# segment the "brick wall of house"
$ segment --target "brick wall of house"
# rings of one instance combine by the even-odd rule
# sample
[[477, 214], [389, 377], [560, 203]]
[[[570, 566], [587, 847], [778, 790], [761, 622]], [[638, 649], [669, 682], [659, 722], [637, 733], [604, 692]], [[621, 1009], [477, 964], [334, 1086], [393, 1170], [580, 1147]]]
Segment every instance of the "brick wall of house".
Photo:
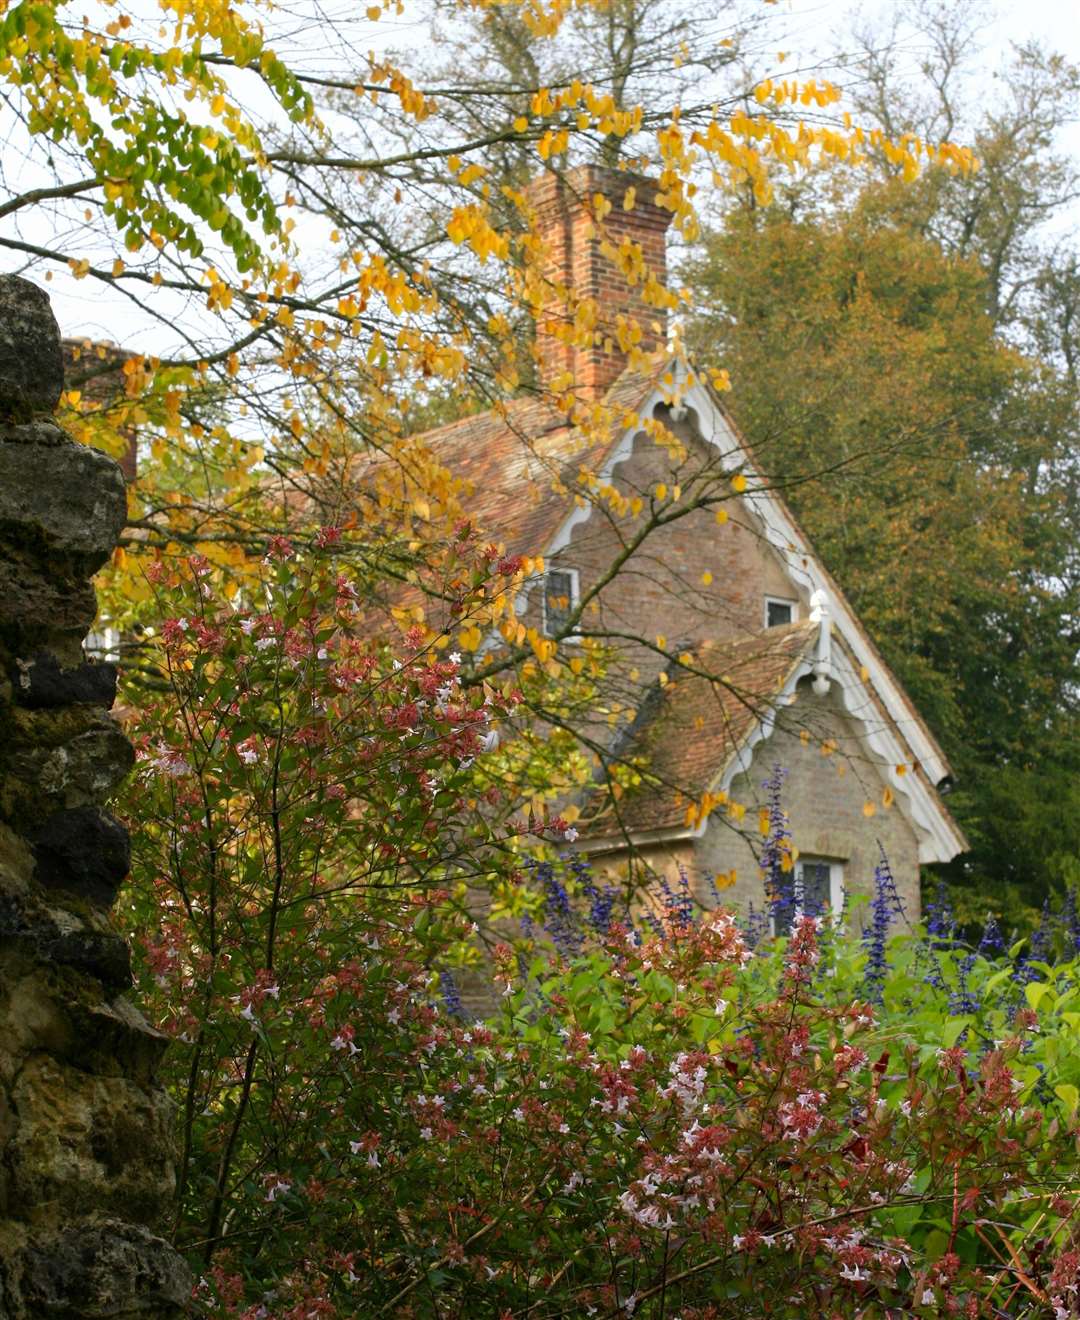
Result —
[[[601, 631], [654, 642], [662, 636], [669, 652], [693, 641], [738, 639], [763, 628], [765, 596], [798, 597], [775, 550], [765, 542], [758, 519], [744, 501], [735, 496], [724, 505], [730, 516], [724, 526], [717, 525], [714, 508], [699, 509], [654, 531], [583, 616], [583, 631]], [[671, 428], [682, 433], [691, 454], [685, 463], [673, 465], [665, 450], [643, 432], [637, 436], [630, 457], [616, 468], [613, 484], [625, 495], [646, 497], [663, 481], [671, 490], [677, 483], [685, 486], [716, 461], [682, 425]], [[630, 517], [613, 522], [602, 509], [596, 509], [574, 528], [569, 544], [546, 560], [550, 568], [571, 567], [578, 571], [582, 595], [606, 573], [639, 523]], [[638, 692], [651, 684], [666, 662], [655, 650], [628, 639], [616, 642], [623, 651], [623, 682]], [[527, 626], [542, 627], [541, 592], [533, 591], [523, 620]], [[809, 602], [800, 600], [800, 617], [804, 617]], [[713, 576], [708, 586], [702, 580], [706, 572]], [[726, 492], [728, 481], [716, 476]], [[636, 670], [635, 681], [625, 676]]]
[[[642, 175], [586, 164], [564, 173], [547, 172], [534, 179], [527, 192], [544, 244], [545, 303], [536, 329], [541, 384], [548, 389], [561, 374], [571, 372], [579, 398], [599, 399], [624, 369], [628, 356], [616, 341], [620, 318], [632, 323], [639, 348], [653, 347], [664, 342], [666, 330], [665, 314], [642, 296], [650, 274], [662, 285], [666, 282], [665, 233], [673, 215], [656, 204], [657, 185]], [[639, 246], [646, 273], [626, 275], [600, 250], [605, 239], [617, 251], [626, 239]], [[591, 331], [590, 342], [568, 344], [563, 336], [573, 328]], [[601, 220], [594, 201], [599, 194], [612, 207]], [[632, 190], [632, 205], [627, 209], [628, 190]]]
[[[755, 852], [762, 840], [757, 826], [758, 808], [766, 803], [765, 781], [776, 764], [787, 770], [782, 798], [789, 817], [793, 844], [803, 856], [844, 863], [844, 884], [851, 894], [870, 894], [880, 841], [888, 858], [907, 914], [913, 919], [919, 915], [918, 839], [899, 799], [887, 810], [881, 804], [886, 781], [881, 767], [859, 735], [858, 727], [843, 710], [836, 684], [824, 699], [813, 695], [808, 677], [800, 682], [795, 704], [781, 712], [775, 732], [756, 746], [750, 769], [731, 784], [731, 797], [748, 808], [741, 830], [720, 812], [711, 818], [704, 834], [696, 844], [694, 867], [705, 898], [704, 877], [736, 870], [737, 882], [722, 898], [743, 911], [751, 900], [760, 908], [762, 893]], [[824, 756], [820, 747], [830, 739], [837, 747], [832, 754]], [[869, 818], [863, 813], [866, 801], [876, 802], [876, 813]]]

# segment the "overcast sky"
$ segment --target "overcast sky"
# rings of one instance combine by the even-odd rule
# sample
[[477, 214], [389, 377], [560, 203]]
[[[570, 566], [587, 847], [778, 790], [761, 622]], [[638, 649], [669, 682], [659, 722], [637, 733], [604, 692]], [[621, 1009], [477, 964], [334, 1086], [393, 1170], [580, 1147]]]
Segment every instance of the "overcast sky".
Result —
[[[985, 36], [985, 103], [991, 105], [1001, 86], [993, 77], [993, 70], [1007, 54], [1009, 43], [1036, 39], [1080, 65], [1080, 0], [1001, 0], [995, 5], [989, 0]], [[150, 351], [169, 352], [168, 328], [142, 326], [126, 300], [97, 288], [89, 298], [87, 282], [75, 283], [65, 270], [56, 270], [49, 287], [64, 333], [111, 339], [125, 347], [140, 346]], [[774, 10], [775, 28], [788, 54], [786, 68], [806, 67], [825, 54], [841, 51], [852, 28], [852, 0], [778, 0]], [[294, 31], [294, 54], [302, 51], [301, 63], [309, 70], [337, 67], [351, 58], [345, 49], [328, 47], [314, 22]], [[360, 38], [366, 48], [369, 34], [382, 42], [406, 46], [423, 39], [423, 31], [410, 24], [408, 4], [405, 19], [382, 20], [375, 31], [366, 22]], [[909, 12], [908, 0], [864, 0], [857, 8], [867, 20], [886, 20]], [[324, 0], [310, 10], [348, 13], [352, 24], [361, 11], [360, 0]], [[1071, 125], [1062, 143], [1080, 158], [1080, 124]], [[268, 15], [272, 43], [275, 23], [282, 20], [283, 10]], [[147, 4], [147, 10], [157, 11], [156, 4]]]

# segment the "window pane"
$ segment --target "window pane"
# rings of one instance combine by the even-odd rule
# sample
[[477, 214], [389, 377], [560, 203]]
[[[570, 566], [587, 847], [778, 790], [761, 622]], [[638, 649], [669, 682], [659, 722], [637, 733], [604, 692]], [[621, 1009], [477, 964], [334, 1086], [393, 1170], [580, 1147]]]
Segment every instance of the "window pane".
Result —
[[774, 907], [773, 914], [773, 926], [775, 934], [779, 936], [785, 936], [790, 935], [795, 916], [795, 906], [792, 894], [788, 893], [780, 898]]
[[551, 570], [545, 574], [544, 589], [544, 630], [547, 635], [552, 636], [560, 632], [566, 625], [569, 619], [574, 605], [573, 594], [573, 575], [568, 572]]
[[828, 863], [803, 862], [801, 866], [802, 884], [802, 911], [808, 915], [815, 916], [824, 915], [829, 909], [831, 897], [830, 890], [830, 867]]
[[783, 626], [792, 622], [793, 612], [793, 604], [788, 602], [768, 600], [766, 612], [767, 628]]

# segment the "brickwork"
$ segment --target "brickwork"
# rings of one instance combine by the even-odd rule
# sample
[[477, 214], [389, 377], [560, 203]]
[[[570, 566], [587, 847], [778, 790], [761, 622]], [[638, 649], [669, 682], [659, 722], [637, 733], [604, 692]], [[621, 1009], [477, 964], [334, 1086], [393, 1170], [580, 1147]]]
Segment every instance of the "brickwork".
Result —
[[[800, 683], [795, 704], [780, 712], [776, 731], [757, 745], [749, 771], [736, 778], [731, 787], [731, 797], [748, 808], [741, 829], [720, 812], [711, 818], [704, 834], [695, 847], [695, 877], [705, 898], [704, 878], [709, 875], [737, 873], [736, 884], [723, 897], [742, 911], [751, 900], [760, 908], [762, 892], [755, 854], [762, 840], [757, 827], [758, 807], [765, 805], [766, 793], [762, 786], [776, 764], [786, 769], [782, 800], [789, 817], [793, 844], [803, 856], [843, 863], [845, 885], [852, 894], [870, 894], [880, 841], [889, 859], [905, 909], [913, 920], [919, 913], [918, 840], [899, 800], [888, 810], [880, 805], [887, 781], [850, 717], [844, 712], [836, 683], [825, 698], [814, 696], [808, 678]], [[879, 804], [872, 818], [863, 814], [867, 800]], [[820, 748], [831, 741], [837, 749], [826, 757]]]
[[[666, 230], [673, 216], [655, 203], [656, 185], [644, 176], [588, 164], [562, 174], [546, 173], [534, 180], [527, 193], [545, 243], [543, 268], [547, 295], [536, 331], [541, 383], [548, 390], [563, 373], [570, 373], [579, 398], [599, 399], [627, 365], [627, 352], [619, 343], [620, 329], [644, 349], [665, 342], [666, 324], [663, 311], [648, 302], [645, 293], [651, 278], [661, 286], [666, 282]], [[643, 266], [624, 273], [602, 250], [605, 243], [617, 250], [628, 240], [639, 247]], [[599, 194], [612, 206], [601, 220], [594, 201]], [[628, 190], [632, 190], [632, 205], [627, 209]]]
[[[765, 596], [797, 597], [776, 550], [765, 542], [757, 518], [745, 502], [735, 497], [724, 506], [730, 512], [728, 521], [720, 527], [711, 508], [698, 509], [655, 530], [588, 610], [582, 620], [582, 630], [614, 634], [623, 653], [624, 682], [638, 694], [653, 683], [666, 661], [654, 648], [631, 640], [640, 637], [651, 643], [663, 637], [668, 651], [691, 642], [738, 639], [763, 628]], [[661, 481], [670, 489], [689, 482], [713, 460], [681, 425], [671, 429], [684, 432], [690, 452], [687, 461], [674, 466], [663, 448], [643, 432], [637, 436], [628, 459], [616, 468], [613, 485], [628, 497], [649, 495]], [[623, 547], [623, 538], [636, 530], [633, 519], [613, 520], [601, 508], [574, 528], [569, 544], [546, 560], [551, 568], [566, 566], [577, 570], [583, 595], [606, 574]], [[533, 591], [524, 620], [528, 626], [541, 627], [540, 591]], [[798, 602], [802, 618], [809, 604]], [[707, 572], [713, 578], [707, 586], [702, 579]]]

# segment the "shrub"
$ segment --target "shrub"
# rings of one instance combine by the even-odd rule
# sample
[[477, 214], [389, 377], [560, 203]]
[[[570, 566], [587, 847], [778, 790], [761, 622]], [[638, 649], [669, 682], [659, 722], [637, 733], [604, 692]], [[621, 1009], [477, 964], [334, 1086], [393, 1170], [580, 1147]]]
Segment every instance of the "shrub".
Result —
[[[696, 910], [685, 884], [660, 893], [656, 911], [637, 918], [579, 862], [521, 864], [520, 849], [481, 770], [493, 720], [505, 717], [514, 697], [463, 685], [458, 664], [407, 636], [398, 654], [367, 641], [351, 588], [329, 565], [305, 565], [282, 543], [272, 549], [258, 611], [216, 598], [205, 560], [156, 585], [171, 605], [160, 643], [170, 694], [139, 717], [140, 772], [131, 789], [140, 820], [130, 914], [142, 946], [140, 994], [174, 1042], [165, 1067], [179, 1109], [180, 1189], [176, 1236], [202, 1273], [196, 1301], [206, 1315], [268, 1320], [379, 1315], [456, 1317], [856, 1315], [1040, 1314], [1056, 1296], [1063, 1316], [1071, 1313], [1075, 1098], [1053, 1072], [1048, 1039], [1033, 1030], [1049, 1004], [1067, 1025], [1072, 989], [1044, 964], [1025, 963], [1041, 981], [936, 940], [892, 937], [873, 920], [867, 945], [812, 917], [797, 918], [790, 940], [762, 940], [754, 953], [731, 914]], [[485, 884], [535, 891], [531, 938], [493, 952], [502, 1011], [486, 1023], [467, 1022], [450, 968], [478, 958], [475, 893]], [[949, 1017], [962, 967], [968, 1011]], [[991, 1000], [995, 976], [1014, 998]]]

